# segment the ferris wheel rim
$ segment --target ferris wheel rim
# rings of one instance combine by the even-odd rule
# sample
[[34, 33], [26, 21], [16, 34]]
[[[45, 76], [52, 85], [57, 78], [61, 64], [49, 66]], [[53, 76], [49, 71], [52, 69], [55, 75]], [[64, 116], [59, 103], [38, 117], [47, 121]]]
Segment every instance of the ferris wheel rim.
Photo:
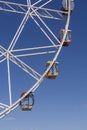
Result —
[[0, 114], [0, 118], [2, 118], [6, 115], [8, 114], [19, 106], [19, 102], [23, 100], [30, 92], [34, 92], [40, 85], [44, 79], [45, 77], [45, 76], [52, 66], [57, 59], [60, 52], [62, 48], [63, 44], [64, 41], [69, 27], [70, 19], [70, 0], [69, 1], [69, 8], [67, 17], [67, 21], [65, 27], [65, 31], [62, 42], [61, 43], [60, 47], [57, 51], [53, 59], [52, 60], [51, 64], [50, 65], [45, 71], [37, 82], [27, 91], [25, 95], [20, 98], [16, 101], [14, 102], [16, 103], [14, 103], [8, 107], [7, 106], [6, 110], [2, 111]]

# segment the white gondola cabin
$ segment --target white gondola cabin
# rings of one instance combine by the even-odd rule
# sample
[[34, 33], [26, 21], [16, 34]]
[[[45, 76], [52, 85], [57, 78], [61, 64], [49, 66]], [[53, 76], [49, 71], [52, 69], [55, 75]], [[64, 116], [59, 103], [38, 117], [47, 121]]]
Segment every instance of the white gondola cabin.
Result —
[[[34, 104], [34, 96], [32, 92], [31, 92], [21, 101], [20, 102], [20, 106], [23, 111], [33, 110], [32, 109], [32, 108]], [[21, 95], [21, 97], [25, 95], [26, 93], [27, 92], [23, 92]]]
[[[58, 67], [58, 62], [55, 61], [53, 65], [49, 71], [46, 75], [46, 78], [50, 79], [54, 79], [58, 76], [59, 72]], [[46, 64], [46, 69], [49, 67], [52, 62], [53, 61], [48, 61]]]
[[71, 13], [70, 11], [71, 14], [74, 9], [74, 0], [67, 0], [62, 0], [62, 10], [66, 12], [62, 14], [67, 15], [68, 15], [69, 7], [69, 1], [70, 1], [70, 9]]
[[[64, 41], [63, 46], [69, 46], [70, 42], [71, 44], [72, 39], [71, 34], [71, 30], [68, 30], [66, 36], [65, 40]], [[59, 37], [59, 41], [62, 42], [63, 40], [64, 35], [65, 33], [65, 29], [61, 29], [60, 32]]]

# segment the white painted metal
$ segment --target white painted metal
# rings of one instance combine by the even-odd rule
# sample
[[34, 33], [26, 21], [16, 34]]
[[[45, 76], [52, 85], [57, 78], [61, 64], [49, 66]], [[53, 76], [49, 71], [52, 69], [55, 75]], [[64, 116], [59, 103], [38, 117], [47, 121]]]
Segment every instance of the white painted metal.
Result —
[[[60, 44], [59, 44], [60, 42], [58, 38], [57, 37], [47, 25], [42, 18], [45, 18], [60, 21], [64, 21], [64, 17], [63, 17], [62, 13], [67, 13], [67, 12], [62, 11], [53, 9], [45, 8], [45, 4], [46, 5], [54, 0], [49, 0], [43, 4], [41, 6], [37, 7], [37, 4], [41, 2], [43, 0], [37, 0], [37, 2], [33, 4], [32, 4], [31, 0], [27, 0], [26, 3], [27, 3], [26, 5], [22, 4], [15, 3], [11, 2], [3, 1], [0, 0], [0, 10], [14, 13], [23, 14], [24, 16], [24, 17], [21, 23], [12, 40], [8, 48], [9, 49], [4, 48], [1, 44], [0, 47], [0, 63], [1, 63], [7, 60], [7, 64], [8, 80], [9, 98], [9, 104], [0, 103], [0, 108], [2, 108], [2, 110], [0, 113], [0, 118], [4, 117], [5, 116], [15, 109], [15, 108], [19, 106], [19, 102], [27, 95], [31, 92], [34, 92], [40, 85], [44, 79], [47, 72], [49, 71], [53, 64], [57, 59], [61, 50], [68, 30], [70, 18], [70, 0], [69, 1], [69, 10], [67, 16], [67, 19], [65, 23], [65, 32], [62, 43]], [[48, 39], [52, 45], [48, 46], [42, 46], [29, 48], [17, 49], [15, 50], [14, 48], [16, 44], [18, 39], [24, 28], [27, 21], [28, 21], [29, 17], [31, 17], [35, 23], [40, 29], [43, 33]], [[10, 69], [10, 61], [17, 65], [19, 67], [25, 72], [29, 74], [36, 82], [35, 83], [27, 92], [27, 93], [16, 101], [14, 103], [12, 100], [11, 80]], [[51, 65], [48, 68], [43, 74], [41, 74], [32, 68], [20, 59], [20, 57], [25, 57], [37, 55], [52, 54], [50, 53], [54, 53], [54, 57], [53, 57]], [[55, 44], [53, 40], [39, 23], [35, 17], [37, 17], [46, 29], [53, 37], [57, 42], [57, 44]], [[39, 10], [40, 11], [44, 11], [47, 15], [40, 14]], [[55, 13], [56, 15], [56, 16], [52, 14]], [[19, 53], [19, 54], [13, 54], [15, 53]], [[34, 52], [29, 52], [32, 51]], [[44, 48], [44, 52], [43, 50]], [[36, 51], [37, 49], [37, 53]], [[20, 53], [21, 52], [21, 55]]]
[[12, 104], [12, 94], [11, 91], [12, 93], [11, 88], [11, 82], [10, 73], [10, 69], [9, 56], [9, 52], [7, 55], [7, 66], [8, 78], [8, 83], [9, 95], [10, 107]]

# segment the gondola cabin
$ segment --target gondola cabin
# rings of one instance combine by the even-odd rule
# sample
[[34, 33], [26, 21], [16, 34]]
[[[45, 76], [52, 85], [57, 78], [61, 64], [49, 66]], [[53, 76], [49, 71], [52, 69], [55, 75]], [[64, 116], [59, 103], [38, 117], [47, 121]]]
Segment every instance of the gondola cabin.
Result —
[[[58, 75], [59, 74], [58, 67], [58, 62], [55, 61], [51, 68], [46, 75], [46, 78], [51, 79], [55, 79]], [[46, 64], [46, 69], [49, 67], [52, 62], [53, 61], [48, 61]]]
[[[68, 30], [66, 36], [66, 37], [63, 43], [63, 46], [67, 46], [65, 47], [69, 46], [70, 42], [71, 44], [72, 39], [71, 34], [71, 30]], [[65, 33], [65, 29], [61, 29], [60, 32], [59, 37], [59, 41], [62, 42], [63, 40], [64, 35]]]
[[67, 15], [68, 15], [69, 7], [69, 1], [70, 1], [70, 12], [71, 14], [74, 9], [74, 0], [67, 0], [62, 0], [62, 10], [66, 12], [62, 14]]
[[[20, 100], [20, 106], [23, 111], [25, 111], [32, 110], [34, 103], [34, 97], [33, 93], [30, 92], [21, 102]], [[21, 95], [21, 97], [25, 95], [26, 93], [27, 92], [23, 92]]]

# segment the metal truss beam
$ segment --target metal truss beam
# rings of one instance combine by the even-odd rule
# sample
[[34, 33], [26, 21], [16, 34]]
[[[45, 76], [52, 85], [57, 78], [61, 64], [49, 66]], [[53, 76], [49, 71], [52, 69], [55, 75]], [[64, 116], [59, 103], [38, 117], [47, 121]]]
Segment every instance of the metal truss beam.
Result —
[[37, 80], [40, 80], [38, 79], [42, 76], [40, 74], [33, 69], [28, 65], [21, 60], [15, 56], [9, 51], [4, 48], [5, 47], [0, 46], [0, 49], [5, 51], [4, 52], [4, 54], [2, 51], [2, 53], [7, 60], [7, 55], [9, 55], [9, 60], [11, 61], [19, 67], [24, 71], [30, 75], [32, 77]]
[[[38, 10], [38, 13], [41, 17], [55, 20], [63, 20], [64, 18], [62, 14], [65, 13], [64, 11], [51, 9], [47, 8], [41, 8], [43, 7], [34, 6], [38, 3], [36, 3], [32, 5], [28, 4], [30, 5], [25, 4], [27, 5], [23, 4], [16, 3], [3, 1], [0, 0], [0, 11], [12, 12], [13, 13], [26, 14], [26, 13], [28, 10], [28, 8], [36, 10]], [[31, 11], [32, 16], [36, 16], [36, 15], [33, 11], [33, 14]]]

